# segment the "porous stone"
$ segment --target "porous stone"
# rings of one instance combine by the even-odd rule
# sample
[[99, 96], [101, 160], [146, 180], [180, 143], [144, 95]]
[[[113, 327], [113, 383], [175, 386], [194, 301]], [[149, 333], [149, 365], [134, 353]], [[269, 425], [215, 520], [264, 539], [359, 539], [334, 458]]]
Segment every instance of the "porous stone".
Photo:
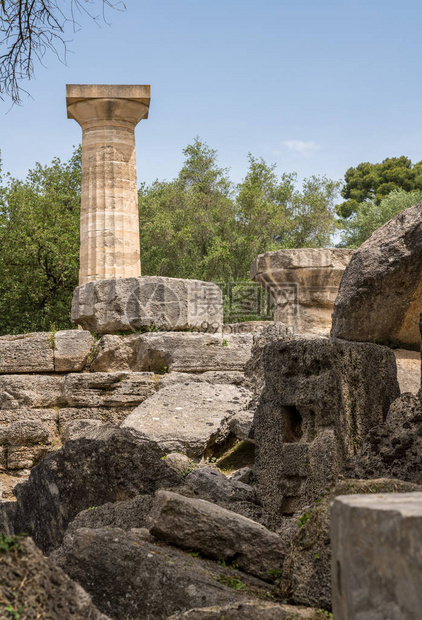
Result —
[[[80, 408], [67, 407], [59, 410], [58, 415], [59, 434], [63, 442], [73, 438], [73, 434], [76, 433], [85, 426], [87, 429], [91, 422], [98, 426], [101, 424], [114, 424], [119, 425], [127, 416], [132, 407], [124, 408], [119, 407], [113, 408], [102, 407]], [[93, 428], [94, 424], [90, 426]]]
[[110, 335], [106, 335], [102, 336], [95, 346], [95, 356], [89, 368], [95, 372], [138, 371], [139, 369], [138, 359], [139, 355], [140, 335], [136, 334], [131, 334], [126, 336]]
[[231, 385], [211, 385], [207, 383], [175, 384], [162, 389], [142, 404], [129, 415], [122, 424], [122, 428], [133, 428], [145, 438], [159, 444], [163, 454], [179, 451], [191, 457], [199, 457], [209, 455], [211, 451], [226, 441], [230, 433], [229, 420], [234, 414], [247, 406], [250, 396], [249, 390]]
[[[253, 594], [264, 596], [268, 588], [268, 584], [244, 573], [221, 566], [215, 562], [196, 557], [167, 545], [154, 544], [148, 540], [143, 529], [135, 529], [125, 532], [121, 529], [103, 528], [99, 529], [80, 529], [66, 536], [60, 549], [54, 553], [54, 560], [71, 577], [87, 589], [96, 605], [116, 620], [128, 617], [134, 620], [164, 620], [176, 613], [182, 613], [193, 608], [227, 604], [250, 599]], [[229, 584], [233, 584], [239, 589], [231, 588]]]
[[177, 452], [173, 453], [167, 454], [164, 460], [169, 467], [173, 469], [181, 475], [185, 476], [195, 469], [197, 465], [190, 459], [185, 455]]
[[74, 582], [59, 568], [51, 562], [37, 549], [30, 538], [14, 537], [9, 542], [9, 549], [1, 549], [0, 554], [0, 578], [2, 603], [1, 618], [42, 618], [50, 620], [71, 620], [75, 618], [82, 620], [111, 620], [97, 610], [93, 604], [91, 598], [81, 586]]
[[274, 321], [286, 323], [296, 333], [312, 333], [329, 335], [331, 327], [331, 314], [343, 273], [353, 254], [353, 250], [332, 248], [302, 249], [279, 250], [259, 255], [252, 264], [250, 270], [251, 279], [261, 284], [272, 293], [275, 303]]
[[77, 408], [104, 407], [102, 408], [135, 407], [153, 394], [156, 389], [156, 382], [152, 373], [136, 373], [124, 372], [102, 373], [71, 373], [66, 376], [63, 385], [63, 399], [69, 407]]
[[0, 534], [13, 535], [14, 533], [14, 529], [13, 524], [16, 507], [16, 502], [10, 501], [2, 501], [0, 498]]
[[148, 117], [150, 98], [150, 85], [76, 85], [66, 86], [66, 98], [68, 117], [77, 121], [82, 127], [82, 179], [81, 190], [80, 265], [79, 284], [106, 278], [123, 278], [141, 275], [139, 231], [138, 199], [136, 173], [135, 126], [143, 119]]
[[87, 283], [76, 288], [72, 302], [72, 320], [88, 330], [103, 334], [114, 334], [119, 331], [130, 332], [141, 329], [155, 328], [174, 331], [186, 331], [191, 330], [216, 332], [222, 330], [223, 318], [222, 293], [220, 288], [212, 283], [195, 280], [188, 280], [155, 276], [144, 276], [131, 278], [107, 279]]
[[405, 618], [418, 618], [420, 614], [420, 585], [422, 581], [422, 493], [400, 494], [379, 494], [372, 496], [340, 496], [335, 499], [331, 513], [331, 534], [333, 549], [333, 605], [334, 617], [339, 620], [361, 617], [370, 619], [383, 618], [398, 620]]
[[254, 411], [249, 409], [250, 410], [244, 410], [237, 413], [231, 418], [229, 423], [229, 427], [232, 433], [240, 440], [247, 440], [250, 436], [253, 424], [254, 416]]
[[57, 372], [75, 372], [82, 371], [88, 359], [94, 343], [94, 339], [90, 332], [78, 330], [64, 330], [54, 333], [54, 370]]
[[414, 207], [403, 211], [373, 233], [354, 254], [344, 274], [334, 307], [333, 314], [332, 336], [348, 340], [373, 342], [410, 348], [420, 349], [420, 338], [418, 324], [422, 301], [422, 276], [420, 267], [422, 260], [422, 201]]
[[303, 514], [297, 515], [295, 532], [291, 538], [280, 581], [280, 593], [282, 597], [298, 605], [312, 606], [329, 610], [332, 606], [331, 581], [332, 550], [330, 536], [330, 507], [335, 497], [346, 494], [360, 494], [364, 495], [386, 493], [408, 493], [422, 490], [421, 486], [395, 479], [351, 480], [346, 479], [339, 481], [333, 489], [327, 489], [317, 502], [305, 510]]
[[64, 405], [63, 389], [64, 377], [59, 376], [41, 375], [5, 375], [0, 377], [0, 410], [6, 409], [33, 408], [52, 408]]
[[274, 581], [274, 574], [281, 570], [286, 550], [282, 539], [261, 525], [212, 503], [200, 499], [188, 498], [169, 491], [158, 491], [155, 495], [153, 506], [150, 516], [150, 531], [155, 537], [173, 545], [186, 549], [193, 549], [210, 558], [227, 561], [235, 559], [236, 564], [245, 571], [267, 581]]
[[419, 352], [401, 349], [395, 349], [394, 352], [396, 358], [397, 370], [397, 375], [401, 392], [402, 394], [408, 392], [415, 394], [417, 394], [421, 385], [421, 357]]
[[182, 479], [162, 461], [155, 447], [130, 430], [111, 427], [102, 427], [95, 436], [68, 442], [61, 449], [50, 454], [36, 467], [32, 469], [29, 480], [16, 487], [17, 502], [16, 530], [30, 534], [43, 552], [48, 553], [60, 544], [67, 526], [80, 511], [109, 502], [122, 501], [143, 494], [151, 494], [160, 487], [170, 487], [179, 485]]
[[221, 620], [226, 618], [232, 620], [324, 620], [328, 617], [324, 610], [272, 603], [266, 603], [259, 601], [246, 601], [248, 602], [236, 603], [229, 605], [217, 606], [193, 609], [181, 614], [172, 615], [168, 620]]
[[268, 345], [264, 351], [265, 385], [254, 419], [254, 433], [256, 449], [255, 475], [259, 500], [268, 511], [278, 514], [292, 514], [317, 499], [338, 477], [346, 460], [358, 452], [369, 430], [385, 420], [391, 403], [399, 396], [394, 354], [389, 349], [375, 345], [324, 339], [298, 339], [290, 342], [280, 341]]
[[257, 334], [262, 333], [265, 328], [271, 326], [273, 323], [273, 321], [246, 321], [242, 322], [227, 324], [223, 324], [223, 334], [237, 334], [246, 333]]
[[54, 372], [54, 335], [50, 333], [41, 332], [18, 335], [9, 335], [0, 337], [0, 374], [30, 373], [35, 372]]
[[370, 429], [366, 437], [361, 450], [347, 461], [343, 471], [348, 477], [367, 478], [392, 477], [422, 485], [422, 405], [418, 397], [410, 393], [405, 393], [392, 403], [385, 422]]

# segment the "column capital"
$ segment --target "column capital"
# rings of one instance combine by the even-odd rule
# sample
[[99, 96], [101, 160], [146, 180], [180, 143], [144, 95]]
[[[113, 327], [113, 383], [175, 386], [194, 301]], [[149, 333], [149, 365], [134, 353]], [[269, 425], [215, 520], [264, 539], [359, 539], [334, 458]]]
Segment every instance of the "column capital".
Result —
[[150, 85], [104, 85], [72, 84], [66, 86], [66, 98], [68, 118], [74, 119], [84, 128], [114, 124], [127, 124], [134, 127], [139, 121], [148, 117], [150, 101]]

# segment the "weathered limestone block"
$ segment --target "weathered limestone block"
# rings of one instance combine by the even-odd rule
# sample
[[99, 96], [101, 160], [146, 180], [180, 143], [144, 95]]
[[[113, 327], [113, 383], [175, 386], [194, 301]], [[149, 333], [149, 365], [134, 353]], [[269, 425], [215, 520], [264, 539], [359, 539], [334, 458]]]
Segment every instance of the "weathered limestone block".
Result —
[[59, 376], [41, 375], [5, 375], [0, 377], [0, 409], [39, 408], [51, 408], [64, 405], [63, 389], [64, 377]]
[[29, 470], [40, 462], [44, 457], [56, 448], [51, 444], [35, 444], [30, 446], [11, 446], [7, 448], [7, 473], [19, 475], [17, 474], [24, 472], [25, 474], [29, 474]]
[[63, 387], [63, 401], [72, 408], [81, 408], [102, 407], [106, 408], [135, 407], [155, 393], [156, 385], [153, 373], [139, 373], [116, 372], [112, 373], [72, 373], [65, 376]]
[[69, 523], [83, 510], [109, 502], [123, 501], [141, 494], [153, 494], [158, 488], [177, 487], [183, 479], [162, 461], [155, 447], [127, 429], [104, 427], [91, 437], [68, 442], [60, 449], [50, 454], [36, 467], [32, 469], [29, 479], [16, 487], [17, 509], [15, 525], [17, 530], [31, 535], [39, 548], [46, 553], [59, 546]]
[[170, 386], [162, 389], [132, 412], [123, 422], [122, 427], [135, 429], [146, 439], [156, 442], [164, 453], [179, 451], [191, 457], [200, 458], [225, 442], [230, 433], [229, 420], [238, 411], [246, 408], [250, 398], [249, 390], [231, 385], [212, 385], [205, 383], [185, 383]]
[[73, 372], [82, 371], [86, 363], [94, 343], [94, 338], [88, 331], [72, 330], [64, 330], [54, 333], [54, 368], [56, 372]]
[[349, 477], [365, 478], [392, 477], [411, 482], [422, 484], [422, 404], [416, 395], [405, 393], [392, 403], [385, 422], [370, 429], [361, 450], [347, 461], [343, 471]]
[[368, 240], [357, 250], [344, 274], [334, 308], [332, 335], [346, 340], [363, 341], [420, 349], [420, 338], [418, 324], [422, 303], [422, 272], [420, 266], [422, 262], [422, 201], [419, 204], [400, 213], [386, 224], [374, 232]]
[[[65, 536], [62, 548], [54, 553], [54, 559], [70, 577], [75, 579], [89, 591], [95, 604], [116, 619], [131, 618], [139, 620], [166, 620], [169, 616], [202, 606], [224, 605], [236, 601], [247, 601], [251, 599], [250, 590], [263, 598], [268, 590], [268, 584], [243, 572], [223, 567], [216, 562], [191, 555], [173, 547], [155, 544], [144, 528], [127, 531], [116, 528], [80, 529]], [[229, 586], [234, 583], [240, 585], [238, 589]]]
[[72, 320], [88, 330], [103, 334], [113, 334], [120, 331], [131, 332], [141, 329], [155, 328], [174, 331], [185, 331], [190, 330], [216, 332], [222, 330], [223, 318], [223, 306], [221, 289], [213, 283], [191, 280], [153, 276], [142, 276], [144, 277], [100, 280], [84, 284], [75, 289], [72, 304]]
[[327, 616], [324, 610], [301, 607], [290, 605], [252, 601], [246, 601], [246, 602], [192, 609], [182, 614], [171, 615], [167, 620], [221, 620], [225, 618], [232, 620], [324, 620]]
[[28, 373], [35, 372], [54, 372], [54, 339], [53, 334], [45, 332], [41, 332], [12, 336], [0, 336], [0, 374]]
[[[1, 618], [43, 618], [50, 620], [68, 620], [73, 617], [82, 620], [112, 620], [108, 617], [99, 612], [93, 604], [90, 597], [82, 587], [72, 580], [37, 549], [32, 540], [25, 537], [17, 537], [12, 541], [13, 545], [9, 550], [2, 550], [2, 560], [0, 564], [0, 577], [2, 600]], [[5, 603], [11, 601], [10, 607]], [[13, 612], [6, 611], [9, 607]]]
[[312, 249], [304, 249], [280, 250], [259, 255], [252, 264], [250, 270], [251, 279], [263, 285], [274, 296], [275, 306], [274, 321], [287, 324], [294, 332], [305, 333], [329, 334], [331, 327], [331, 314], [343, 273], [353, 254], [353, 250], [332, 248], [324, 248]]
[[338, 482], [334, 488], [329, 491], [301, 515], [300, 525], [291, 539], [280, 583], [282, 597], [287, 598], [296, 604], [326, 609], [332, 609], [331, 577], [332, 551], [330, 537], [330, 508], [334, 498], [340, 495], [393, 493], [408, 493], [422, 490], [422, 486], [394, 479], [354, 480], [345, 479]]
[[333, 484], [347, 458], [358, 452], [369, 430], [385, 420], [391, 403], [399, 396], [394, 354], [389, 349], [375, 345], [324, 339], [299, 339], [290, 342], [282, 341], [267, 345], [264, 352], [265, 387], [254, 418], [254, 435], [256, 447], [256, 475], [258, 496], [266, 509], [275, 513], [292, 514], [322, 495], [325, 489]]
[[158, 371], [163, 367], [172, 372], [184, 372], [191, 373], [216, 371], [220, 372], [229, 371], [243, 371], [246, 364], [250, 357], [251, 353], [253, 338], [251, 334], [237, 334], [221, 336], [221, 334], [150, 333], [140, 336], [138, 364], [140, 370], [147, 370]]
[[126, 336], [110, 335], [106, 335], [102, 336], [95, 346], [95, 356], [89, 368], [94, 372], [139, 371], [138, 354], [141, 336], [137, 334], [131, 334]]
[[251, 502], [255, 501], [255, 492], [254, 488], [247, 484], [234, 480], [230, 480], [222, 473], [218, 469], [214, 469], [210, 467], [196, 467], [185, 479], [186, 485], [202, 498], [218, 503]]
[[208, 557], [218, 560], [229, 560], [235, 556], [239, 568], [266, 581], [274, 581], [274, 572], [281, 569], [286, 553], [285, 545], [279, 536], [258, 523], [204, 500], [184, 497], [175, 493], [160, 490], [155, 495], [152, 511], [150, 515], [151, 523], [149, 530], [155, 537], [173, 545], [186, 549], [193, 549]]
[[119, 425], [132, 410], [133, 406], [127, 407], [88, 407], [80, 408], [68, 407], [60, 409], [58, 413], [58, 425], [60, 437], [63, 442], [73, 438], [75, 434], [85, 425], [87, 428], [90, 423], [101, 424], [114, 424]]
[[239, 386], [243, 385], [245, 380], [245, 376], [243, 372], [237, 371], [209, 371], [202, 373], [195, 373], [173, 372], [164, 374], [161, 378], [158, 385], [158, 390], [178, 383], [204, 382], [212, 384], [231, 384]]
[[399, 385], [402, 393], [410, 392], [417, 395], [421, 385], [421, 357], [419, 352], [401, 349], [395, 349], [394, 352], [396, 359]]
[[80, 259], [80, 285], [93, 280], [141, 276], [140, 256], [138, 203], [136, 171], [135, 126], [143, 119], [148, 117], [150, 98], [150, 85], [66, 85], [67, 116], [77, 121], [82, 128], [81, 242]]
[[422, 580], [422, 493], [341, 496], [335, 499], [331, 513], [331, 535], [333, 547], [333, 605], [334, 617], [338, 620], [357, 618], [390, 618], [395, 620], [420, 617], [421, 608], [420, 591]]

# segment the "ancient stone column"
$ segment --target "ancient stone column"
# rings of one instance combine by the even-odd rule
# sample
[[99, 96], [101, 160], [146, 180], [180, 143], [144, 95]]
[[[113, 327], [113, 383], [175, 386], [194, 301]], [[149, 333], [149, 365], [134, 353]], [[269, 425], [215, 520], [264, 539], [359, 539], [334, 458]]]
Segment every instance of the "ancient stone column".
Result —
[[81, 204], [80, 272], [79, 283], [83, 284], [96, 280], [134, 277], [141, 276], [138, 204], [136, 173], [135, 127], [140, 120], [148, 117], [150, 98], [150, 86], [142, 85], [66, 85], [67, 116], [77, 121], [82, 127], [82, 179]]

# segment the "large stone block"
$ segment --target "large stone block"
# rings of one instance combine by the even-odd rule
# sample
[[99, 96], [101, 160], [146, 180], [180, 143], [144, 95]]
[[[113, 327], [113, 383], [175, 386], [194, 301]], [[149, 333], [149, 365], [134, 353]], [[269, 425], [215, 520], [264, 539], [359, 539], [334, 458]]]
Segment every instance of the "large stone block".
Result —
[[54, 338], [52, 333], [41, 332], [12, 336], [0, 336], [0, 374], [28, 373], [37, 372], [54, 372]]
[[250, 357], [253, 338], [252, 334], [243, 333], [223, 336], [219, 334], [207, 334], [168, 332], [153, 332], [140, 335], [121, 336], [106, 335], [101, 338], [97, 345], [97, 354], [91, 366], [92, 370], [108, 372], [117, 370], [152, 371], [157, 373], [174, 372], [199, 373], [213, 371], [242, 371]]
[[273, 296], [275, 303], [274, 321], [286, 323], [294, 332], [307, 333], [328, 334], [331, 328], [331, 315], [334, 303], [343, 273], [353, 254], [353, 250], [332, 248], [321, 248], [315, 249], [302, 249], [280, 250], [259, 255], [252, 264], [250, 270], [251, 279], [262, 284]]
[[422, 493], [340, 496], [335, 499], [331, 513], [331, 536], [333, 548], [333, 609], [336, 620], [387, 618], [393, 620], [419, 618], [421, 613], [422, 553]]
[[64, 377], [59, 376], [39, 375], [6, 375], [0, 376], [0, 409], [39, 408], [51, 408], [65, 405], [63, 391]]
[[344, 274], [334, 307], [332, 335], [346, 340], [375, 342], [383, 344], [403, 345], [407, 348], [419, 349], [420, 339], [418, 324], [422, 303], [422, 272], [420, 267], [422, 262], [422, 201], [419, 204], [400, 213], [386, 224], [374, 232], [371, 236], [354, 254]]
[[72, 320], [88, 330], [103, 334], [112, 334], [120, 331], [129, 332], [142, 329], [155, 328], [173, 331], [185, 331], [190, 330], [215, 332], [222, 329], [223, 317], [222, 292], [218, 286], [208, 282], [151, 276], [92, 281], [80, 286], [75, 290], [72, 303]]
[[54, 368], [56, 372], [75, 372], [83, 370], [94, 343], [94, 338], [88, 331], [72, 330], [63, 330], [54, 333]]
[[267, 510], [277, 513], [291, 514], [318, 498], [334, 483], [346, 459], [359, 451], [369, 429], [385, 421], [390, 405], [399, 395], [394, 354], [389, 349], [375, 345], [324, 339], [299, 339], [291, 342], [280, 341], [266, 346], [264, 354], [265, 386], [254, 418], [254, 433], [256, 448], [256, 474], [258, 496]]
[[193, 549], [210, 558], [230, 561], [234, 556], [238, 565], [241, 569], [266, 581], [274, 581], [274, 573], [281, 569], [286, 553], [284, 542], [279, 536], [257, 523], [214, 504], [200, 499], [189, 498], [167, 491], [158, 491], [155, 496], [152, 512], [150, 532], [157, 538], [184, 549]]
[[135, 407], [156, 392], [156, 384], [153, 373], [132, 373], [124, 372], [102, 373], [71, 373], [65, 377], [63, 385], [63, 400], [69, 407], [78, 408], [105, 407], [103, 408]]
[[146, 438], [158, 444], [164, 453], [180, 451], [189, 456], [200, 458], [205, 454], [209, 455], [210, 450], [223, 444], [230, 434], [229, 422], [236, 412], [246, 408], [251, 395], [247, 389], [227, 384], [223, 385], [203, 383], [179, 383], [162, 389], [132, 412], [123, 422], [122, 427], [133, 428]]

